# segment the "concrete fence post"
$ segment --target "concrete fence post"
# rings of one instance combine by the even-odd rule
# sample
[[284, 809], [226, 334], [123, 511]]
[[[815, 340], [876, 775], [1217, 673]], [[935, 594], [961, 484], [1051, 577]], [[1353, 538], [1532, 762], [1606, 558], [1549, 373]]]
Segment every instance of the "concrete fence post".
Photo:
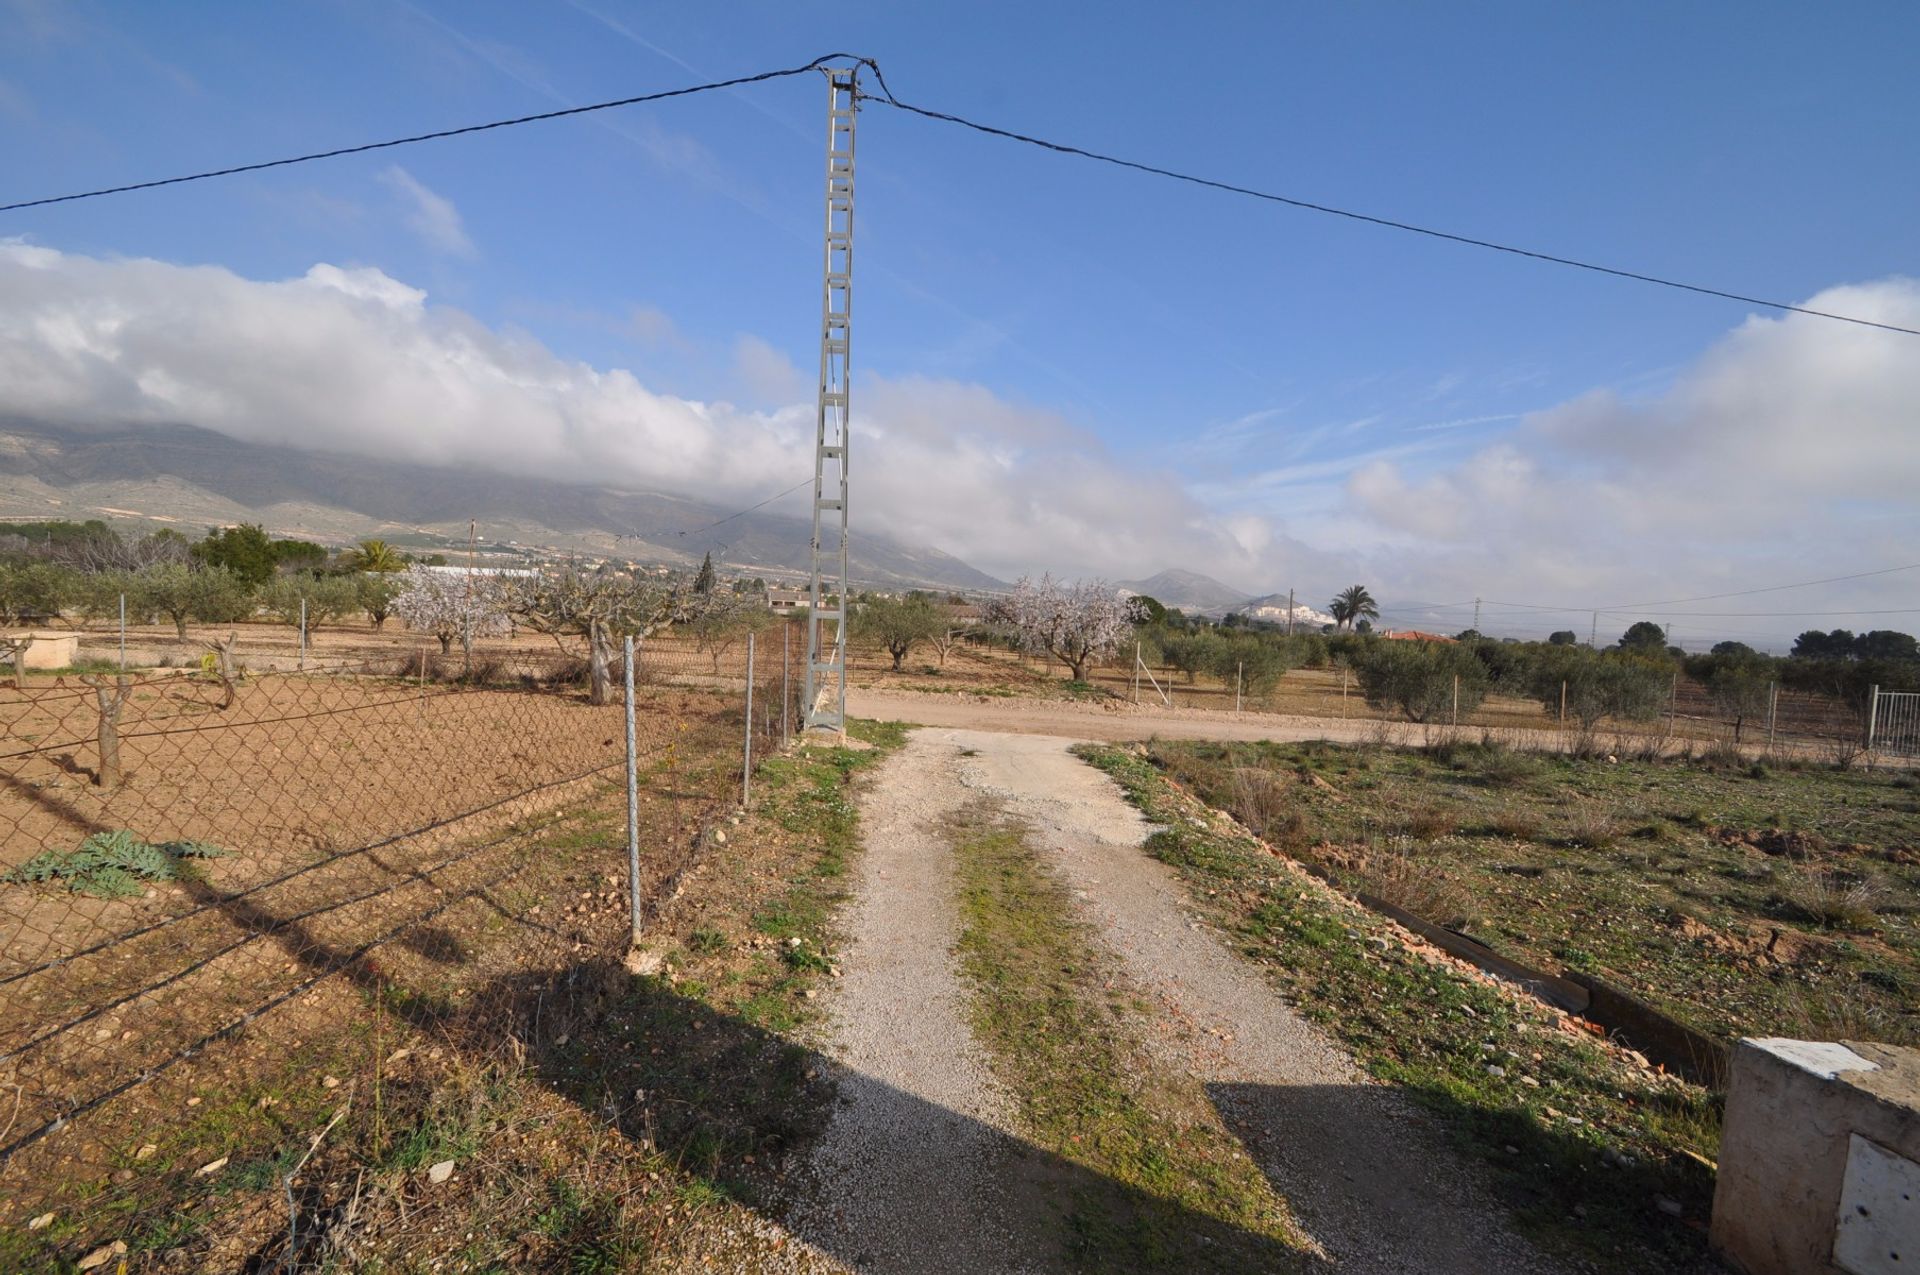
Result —
[[1136, 640], [1136, 655], [1135, 664], [1132, 673], [1132, 702], [1137, 705], [1139, 701], [1139, 676], [1142, 665], [1142, 644]]
[[303, 597], [300, 603], [299, 626], [298, 665], [300, 671], [306, 670], [308, 642], [307, 635], [307, 600]]
[[790, 720], [790, 703], [791, 697], [789, 685], [790, 666], [791, 624], [783, 624], [783, 651], [781, 693], [782, 715], [781, 721], [783, 745], [791, 741]]
[[1242, 689], [1244, 666], [1244, 662], [1238, 662], [1236, 666], [1235, 701], [1235, 710], [1236, 714], [1241, 711], [1242, 703]]
[[638, 817], [637, 761], [634, 684], [635, 641], [630, 634], [624, 641], [624, 660], [623, 675], [626, 763], [627, 805], [627, 842], [629, 877], [631, 941], [637, 945], [641, 939], [642, 925]]
[[1871, 754], [1875, 740], [1880, 692], [1880, 687], [1876, 683], [1870, 690], [1869, 711], [1864, 746], [1867, 752]]
[[1767, 746], [1770, 753], [1774, 749], [1775, 743], [1778, 693], [1779, 687], [1777, 682], [1770, 682], [1767, 715]]
[[126, 596], [122, 592], [119, 596], [119, 669], [124, 672], [126, 668]]
[[1460, 680], [1458, 673], [1453, 675], [1452, 694], [1452, 702], [1450, 724], [1457, 729], [1458, 723]]
[[1567, 711], [1568, 683], [1564, 678], [1560, 690], [1559, 719], [1560, 723], [1565, 723]]

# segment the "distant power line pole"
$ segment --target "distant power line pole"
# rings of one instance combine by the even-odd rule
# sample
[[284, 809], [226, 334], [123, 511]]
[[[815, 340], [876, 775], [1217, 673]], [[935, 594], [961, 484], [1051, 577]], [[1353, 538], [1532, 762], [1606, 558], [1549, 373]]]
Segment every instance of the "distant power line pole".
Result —
[[[851, 275], [853, 242], [854, 158], [857, 68], [824, 68], [829, 84], [825, 246], [812, 524], [807, 656], [803, 684], [804, 728], [844, 732], [848, 615], [848, 474]], [[823, 548], [823, 525], [830, 537], [833, 520], [837, 522], [837, 544]], [[830, 636], [822, 631], [829, 622], [834, 627]], [[823, 524], [823, 514], [838, 515]]]
[[1592, 613], [1592, 626], [1590, 632], [1590, 640], [1589, 644], [1590, 648], [1597, 649], [1597, 628], [1598, 612], [1597, 610]]
[[1473, 624], [1473, 629], [1476, 634], [1480, 631], [1481, 617], [1481, 599], [1477, 596], [1474, 601], [1475, 608]]

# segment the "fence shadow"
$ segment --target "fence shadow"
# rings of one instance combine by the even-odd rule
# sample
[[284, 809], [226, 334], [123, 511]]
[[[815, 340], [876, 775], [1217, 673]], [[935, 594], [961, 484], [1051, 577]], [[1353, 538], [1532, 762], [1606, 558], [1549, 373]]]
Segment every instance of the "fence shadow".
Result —
[[[1655, 1163], [1620, 1155], [1576, 1126], [1550, 1124], [1523, 1108], [1470, 1105], [1442, 1088], [1415, 1086], [1389, 1091], [1376, 1086], [1221, 1083], [1207, 1086], [1215, 1108], [1277, 1188], [1298, 1207], [1307, 1226], [1341, 1259], [1389, 1260], [1398, 1269], [1481, 1271], [1559, 1269], [1484, 1223], [1506, 1211], [1538, 1232], [1558, 1232], [1569, 1248], [1586, 1248], [1607, 1268], [1638, 1267], [1619, 1251], [1627, 1238], [1680, 1271], [1720, 1271], [1707, 1252], [1705, 1229], [1714, 1190], [1711, 1170], [1689, 1161]], [[1325, 1166], [1327, 1145], [1351, 1148], [1335, 1176], [1301, 1173], [1291, 1148], [1314, 1144], [1313, 1165]], [[1419, 1224], [1420, 1217], [1444, 1216], [1469, 1209], [1482, 1225], [1459, 1229]], [[1479, 1164], [1466, 1180], [1438, 1171], [1451, 1154]], [[1682, 1210], [1677, 1217], [1662, 1211], [1663, 1199]]]
[[[503, 1027], [524, 1045], [538, 1079], [582, 1109], [778, 1219], [801, 1238], [860, 1272], [1029, 1271], [1084, 1268], [1085, 1255], [1074, 1250], [1091, 1229], [1112, 1236], [1175, 1236], [1180, 1252], [1141, 1252], [1138, 1265], [1102, 1266], [1102, 1270], [1331, 1270], [1308, 1253], [1100, 1174], [938, 1103], [843, 1067], [824, 1054], [679, 993], [657, 977], [635, 978], [611, 960], [583, 962], [555, 976], [512, 975], [498, 980], [474, 997], [483, 1010], [464, 1023], [437, 1025], [474, 1048], [497, 1046]], [[838, 1111], [851, 1106], [884, 1123], [884, 1146], [903, 1149], [902, 1157], [834, 1157], [832, 1182], [815, 1181], [807, 1154]]]

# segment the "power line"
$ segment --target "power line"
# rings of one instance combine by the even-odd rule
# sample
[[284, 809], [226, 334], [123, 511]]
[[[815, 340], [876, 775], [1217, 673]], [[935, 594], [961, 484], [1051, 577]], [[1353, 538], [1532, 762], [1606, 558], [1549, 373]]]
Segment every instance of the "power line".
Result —
[[1309, 211], [1549, 263], [1779, 311], [1846, 323], [1920, 337], [1918, 329], [1794, 305], [1521, 247], [1324, 204], [1182, 172], [1048, 140], [981, 123], [958, 115], [909, 104], [894, 97], [874, 66], [884, 96], [861, 94], [862, 98], [930, 119], [955, 124], [987, 135], [1169, 179]]
[[[1906, 565], [1789, 584], [1684, 598], [1625, 604], [1629, 607], [1653, 607], [1714, 600], [1809, 587], [1825, 584], [1848, 581], [1920, 569], [1920, 563]], [[1610, 608], [1600, 608], [1604, 613]]]
[[746, 507], [695, 528], [682, 530], [662, 529], [646, 532], [631, 529], [623, 534], [628, 538], [650, 542], [657, 536], [664, 536], [670, 530], [676, 539], [700, 534], [763, 508], [812, 484], [814, 479], [809, 477], [794, 485]]
[[1676, 618], [1775, 618], [1784, 617], [1825, 618], [1845, 616], [1870, 616], [1920, 614], [1920, 607], [1887, 609], [1753, 612], [1696, 612], [1616, 611], [1600, 610], [1598, 614], [1618, 617], [1636, 615], [1658, 615]]
[[821, 56], [804, 65], [591, 104], [293, 156], [182, 175], [0, 205], [0, 213], [21, 210], [253, 172], [420, 143], [731, 88], [804, 74], [838, 60], [851, 60], [878, 70], [871, 60], [842, 52]]

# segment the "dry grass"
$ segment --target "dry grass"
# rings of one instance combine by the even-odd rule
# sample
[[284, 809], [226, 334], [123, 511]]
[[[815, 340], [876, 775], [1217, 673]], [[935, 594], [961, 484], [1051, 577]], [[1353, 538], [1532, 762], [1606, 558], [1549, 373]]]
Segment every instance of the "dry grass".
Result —
[[1587, 849], [1603, 850], [1612, 848], [1623, 835], [1623, 823], [1599, 803], [1588, 802], [1576, 805], [1571, 809], [1563, 836], [1570, 844]]
[[1459, 820], [1457, 814], [1448, 808], [1432, 807], [1416, 812], [1407, 822], [1407, 832], [1414, 839], [1421, 842], [1430, 842], [1454, 835], [1459, 829]]
[[1887, 902], [1885, 890], [1870, 878], [1849, 876], [1827, 871], [1809, 869], [1800, 872], [1787, 888], [1786, 899], [1789, 907], [1801, 918], [1826, 928], [1853, 931], [1869, 931], [1875, 928], [1879, 911]]

